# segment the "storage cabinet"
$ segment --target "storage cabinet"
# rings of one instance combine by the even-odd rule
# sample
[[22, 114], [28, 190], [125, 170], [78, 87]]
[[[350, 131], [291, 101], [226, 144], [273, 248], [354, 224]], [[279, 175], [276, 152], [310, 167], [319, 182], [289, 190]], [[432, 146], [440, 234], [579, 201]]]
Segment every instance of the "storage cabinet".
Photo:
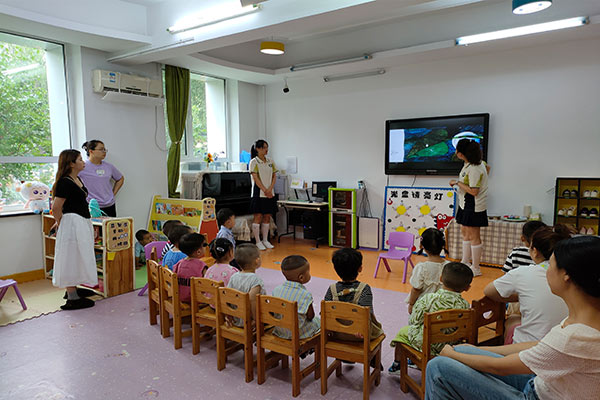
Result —
[[334, 188], [330, 187], [328, 190], [329, 200], [329, 245], [332, 247], [346, 247], [357, 248], [357, 243], [357, 193], [362, 189], [352, 189]]
[[[134, 290], [134, 247], [135, 243], [133, 221], [132, 217], [122, 217], [118, 218], [92, 218], [92, 223], [94, 231], [94, 252], [96, 259], [96, 266], [98, 273], [98, 285], [94, 287], [83, 286], [105, 297], [115, 296]], [[42, 233], [45, 277], [51, 279], [53, 275], [56, 234], [49, 234], [55, 221], [52, 215], [42, 215]]]
[[557, 177], [556, 182], [554, 216], [554, 224], [560, 223], [573, 227], [580, 234], [598, 235], [600, 226], [600, 178]]

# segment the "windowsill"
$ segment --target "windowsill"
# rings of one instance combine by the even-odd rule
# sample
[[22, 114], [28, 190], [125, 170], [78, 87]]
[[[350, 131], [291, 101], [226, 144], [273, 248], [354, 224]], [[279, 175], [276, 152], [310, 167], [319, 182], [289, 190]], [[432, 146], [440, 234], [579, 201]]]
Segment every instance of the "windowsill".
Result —
[[29, 210], [17, 210], [13, 211], [0, 211], [0, 218], [9, 217], [22, 216], [35, 215], [35, 213]]

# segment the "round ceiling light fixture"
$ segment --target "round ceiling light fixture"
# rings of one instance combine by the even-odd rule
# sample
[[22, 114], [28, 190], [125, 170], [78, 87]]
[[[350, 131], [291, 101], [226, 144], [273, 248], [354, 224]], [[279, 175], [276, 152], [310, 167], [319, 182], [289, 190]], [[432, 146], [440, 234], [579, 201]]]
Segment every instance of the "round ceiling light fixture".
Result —
[[285, 48], [284, 44], [280, 42], [274, 41], [263, 41], [261, 44], [260, 48], [260, 52], [271, 55], [280, 55], [284, 54]]
[[529, 14], [541, 11], [551, 6], [552, 4], [552, 0], [512, 0], [513, 14]]

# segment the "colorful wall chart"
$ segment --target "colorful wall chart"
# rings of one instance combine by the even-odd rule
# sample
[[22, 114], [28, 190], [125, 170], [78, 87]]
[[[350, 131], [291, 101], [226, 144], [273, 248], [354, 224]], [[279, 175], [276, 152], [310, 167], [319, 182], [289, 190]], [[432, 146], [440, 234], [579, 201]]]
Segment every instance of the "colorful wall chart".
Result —
[[386, 186], [385, 190], [384, 223], [384, 234], [383, 249], [389, 249], [388, 243], [389, 233], [393, 231], [409, 232], [415, 234], [414, 251], [420, 248], [420, 236], [422, 232], [431, 227], [436, 227], [443, 230], [454, 217], [456, 204], [455, 193], [451, 188], [417, 187], [406, 187]]

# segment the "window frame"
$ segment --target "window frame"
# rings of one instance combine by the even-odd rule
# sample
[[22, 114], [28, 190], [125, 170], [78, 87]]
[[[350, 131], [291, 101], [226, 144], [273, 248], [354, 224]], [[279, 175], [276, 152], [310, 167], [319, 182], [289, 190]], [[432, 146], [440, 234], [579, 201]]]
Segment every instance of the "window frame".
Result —
[[[191, 97], [191, 90], [190, 92], [190, 98], [188, 102], [188, 106], [185, 130], [184, 135], [184, 146], [182, 149], [181, 159], [180, 163], [199, 161], [204, 161], [203, 156], [193, 156], [194, 141], [193, 134], [188, 135], [188, 132], [193, 132], [192, 106]], [[219, 161], [231, 161], [231, 158], [229, 148], [231, 142], [228, 115], [227, 86], [227, 79], [204, 73], [202, 73], [190, 70], [190, 74], [194, 74], [213, 79], [217, 79], [223, 81], [223, 116], [225, 132], [225, 149], [226, 157]], [[190, 75], [190, 82], [192, 78]]]
[[[64, 107], [65, 115], [64, 126], [59, 129], [67, 129], [66, 137], [61, 135], [62, 142], [68, 143], [69, 147], [73, 147], [72, 117], [70, 97], [70, 89], [67, 58], [66, 43], [56, 41], [29, 35], [18, 34], [11, 32], [0, 30], [0, 35], [7, 35], [15, 37], [37, 41], [60, 47], [62, 75], [64, 95], [65, 102]], [[58, 164], [58, 155], [46, 156], [0, 156], [0, 164]], [[22, 204], [13, 204], [9, 205], [1, 205], [0, 217], [6, 217], [26, 215], [30, 215], [34, 213], [28, 209], [24, 209]], [[50, 134], [53, 147], [54, 149], [54, 136], [52, 130], [52, 118], [50, 115]], [[50, 81], [47, 69], [46, 74], [47, 81]], [[11, 43], [1, 39], [4, 43]], [[59, 76], [58, 74], [52, 77]], [[50, 100], [48, 107], [50, 107]]]

